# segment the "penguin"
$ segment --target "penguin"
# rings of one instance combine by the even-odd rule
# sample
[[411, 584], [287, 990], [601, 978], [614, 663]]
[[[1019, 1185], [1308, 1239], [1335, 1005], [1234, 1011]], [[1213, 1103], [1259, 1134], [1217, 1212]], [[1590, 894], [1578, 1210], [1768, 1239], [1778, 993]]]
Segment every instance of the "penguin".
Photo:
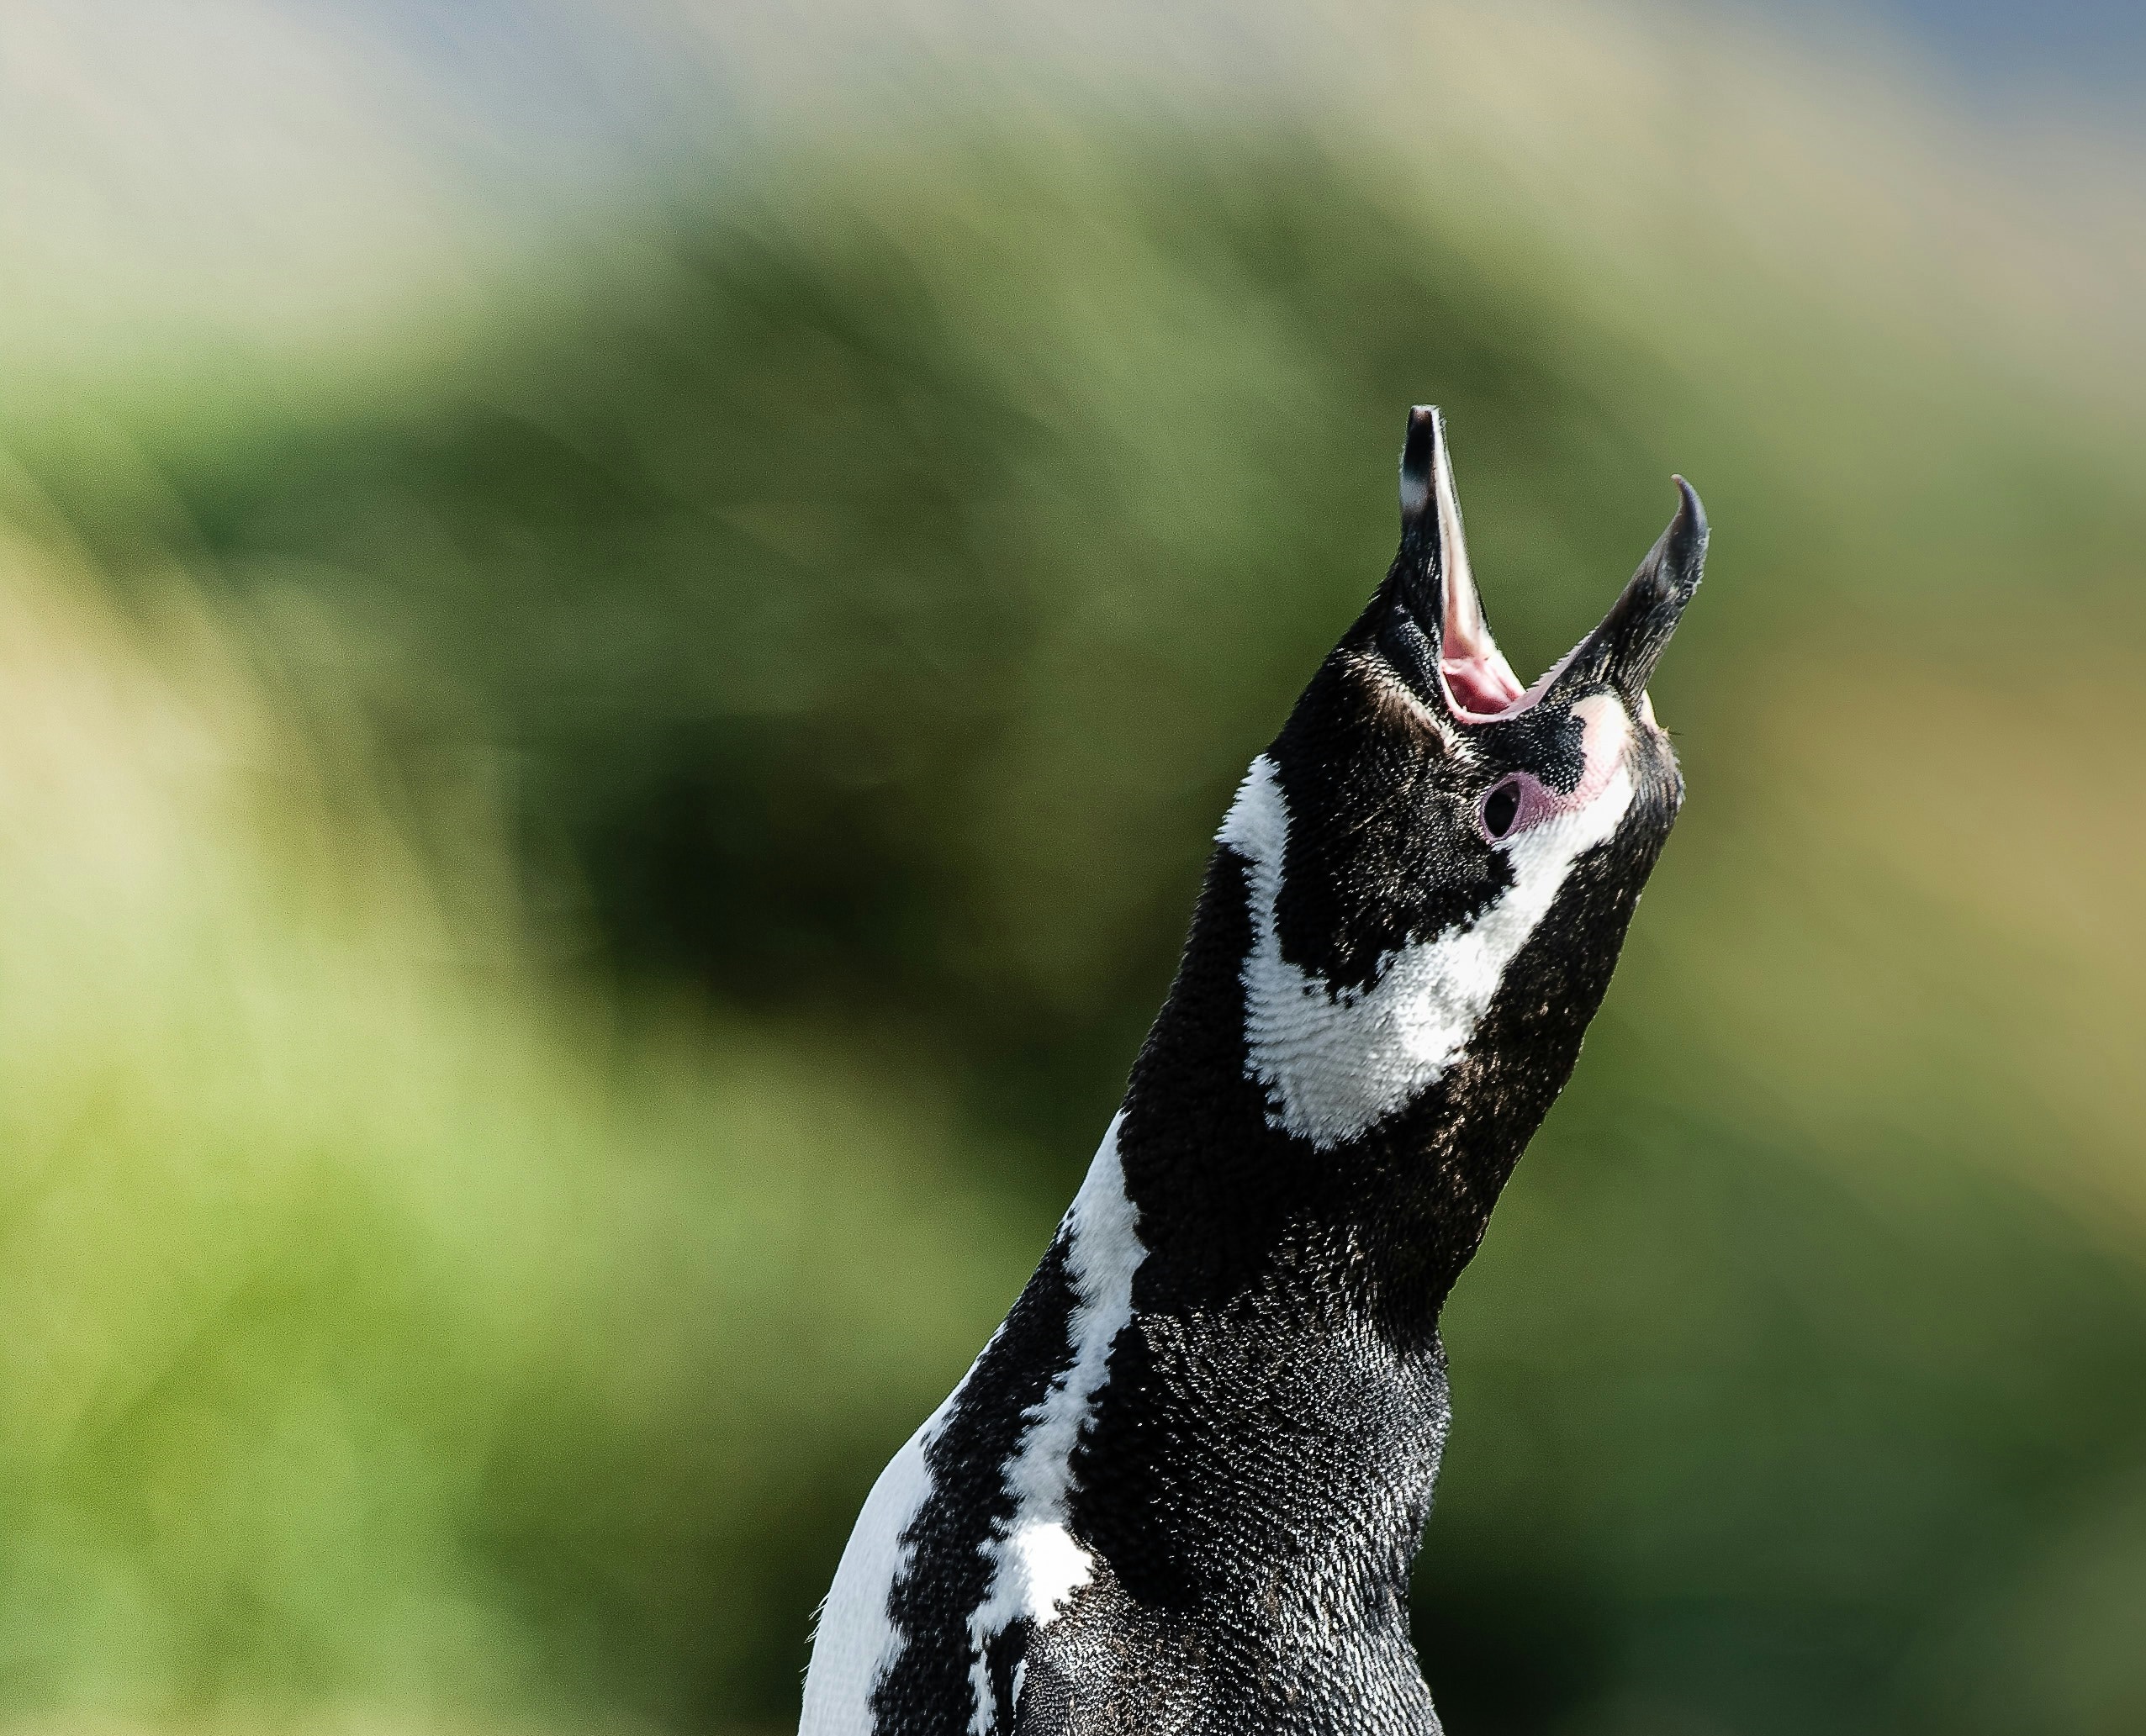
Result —
[[1435, 1736], [1441, 1728], [1410, 1638], [1408, 1591], [1450, 1422], [1440, 1314], [1523, 1150], [1570, 1075], [1640, 894], [1683, 801], [1682, 776], [1646, 686], [1700, 578], [1709, 530], [1698, 495], [1680, 477], [1674, 516], [1601, 623], [1525, 689], [1491, 638], [1469, 565], [1442, 417], [1426, 405], [1410, 411], [1400, 466], [1401, 542], [1389, 572], [1245, 777], [1220, 826], [1177, 973], [1091, 1168], [1033, 1275], [962, 1381], [888, 1464], [865, 1502], [817, 1617], [799, 1736]]

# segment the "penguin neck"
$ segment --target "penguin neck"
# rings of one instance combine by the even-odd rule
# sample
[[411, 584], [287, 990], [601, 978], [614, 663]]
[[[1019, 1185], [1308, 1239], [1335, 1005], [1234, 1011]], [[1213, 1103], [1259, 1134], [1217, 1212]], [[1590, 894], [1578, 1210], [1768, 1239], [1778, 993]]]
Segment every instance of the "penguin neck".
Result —
[[[1113, 1303], [1084, 1280], [1071, 1285], [1076, 1322], [1112, 1319], [1111, 1347], [1070, 1475], [1077, 1524], [1137, 1600], [1171, 1608], [1219, 1601], [1257, 1631], [1339, 1623], [1379, 1653], [1406, 1654], [1406, 1580], [1429, 1512], [1448, 1417], [1445, 1362], [1436, 1327], [1444, 1299], [1480, 1242], [1500, 1189], [1569, 1071], [1595, 991], [1582, 980], [1567, 1001], [1536, 988], [1496, 999], [1484, 1032], [1438, 1079], [1366, 1130], [1321, 1144], [1292, 1128], [1250, 1057], [1246, 1032], [1254, 926], [1247, 858], [1228, 848], [1216, 852], [1176, 981], [1134, 1068], [1125, 1105], [1082, 1197], [1121, 1199], [1138, 1248]], [[1077, 1201], [1065, 1234], [1069, 1260], [1085, 1261], [1090, 1212]], [[1295, 1608], [1298, 1595], [1328, 1600], [1318, 1610]]]
[[[1267, 933], [1274, 899], [1258, 875], [1273, 860], [1234, 809], [1210, 866], [1176, 982], [1134, 1068], [1125, 1105], [1091, 1178], [1097, 1199], [1118, 1199], [1134, 1248], [1120, 1287], [1071, 1285], [1070, 1317], [1113, 1328], [1067, 1472], [1074, 1523], [1139, 1602], [1178, 1608], [1219, 1599], [1246, 1631], [1323, 1631], [1339, 1622], [1382, 1655], [1406, 1653], [1406, 1578], [1428, 1515], [1449, 1412], [1439, 1316], [1521, 1153], [1567, 1079], [1609, 978], [1653, 843], [1589, 852], [1485, 980], [1424, 979], [1415, 986], [1466, 1025], [1423, 1066], [1421, 1046], [1398, 1059], [1379, 1049], [1399, 1019], [1358, 1019], [1402, 968], [1437, 968], [1441, 934], [1419, 955], [1389, 958], [1368, 982], [1340, 992], [1295, 981]], [[1067, 1224], [1066, 1257], [1086, 1264], [1086, 1214], [1079, 1206]]]
[[[1444, 1300], [1481, 1243], [1497, 1199], [1542, 1117], [1567, 1080], [1608, 970], [1563, 972], [1556, 994], [1537, 993], [1536, 960], [1523, 959], [1509, 985], [1490, 997], [1470, 1036], [1440, 1069], [1389, 1109], [1377, 1097], [1392, 1072], [1363, 1084], [1316, 1072], [1330, 1057], [1313, 1055], [1299, 1101], [1288, 1101], [1257, 1063], [1256, 899], [1250, 864], [1228, 848], [1216, 852], [1176, 981], [1134, 1068], [1117, 1148], [1148, 1255], [1134, 1297], [1216, 1310], [1242, 1292], [1270, 1289], [1299, 1307], [1344, 1309], [1369, 1322], [1398, 1349], [1422, 1351], [1432, 1343]], [[1364, 1121], [1321, 1139], [1302, 1104], [1366, 1102]]]

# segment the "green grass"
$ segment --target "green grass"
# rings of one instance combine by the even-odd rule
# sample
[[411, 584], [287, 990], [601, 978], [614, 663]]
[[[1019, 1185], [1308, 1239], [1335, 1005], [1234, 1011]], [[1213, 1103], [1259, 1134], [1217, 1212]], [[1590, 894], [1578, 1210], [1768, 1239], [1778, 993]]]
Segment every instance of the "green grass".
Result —
[[[0, 1448], [0, 1675], [11, 1712], [172, 1716], [354, 1699], [470, 1717], [610, 1695], [686, 1718], [674, 1650], [732, 1675], [758, 1653], [796, 1649], [761, 1604], [790, 1549], [830, 1529], [806, 1497], [905, 1423], [913, 1393], [959, 1375], [975, 1318], [1002, 1307], [1024, 1274], [1028, 1214], [953, 1167], [963, 1145], [926, 1081], [793, 1040], [648, 1014], [632, 1029], [459, 950], [393, 836], [309, 789], [304, 747], [226, 662], [204, 656], [199, 620], [151, 636], [120, 624], [92, 588], [16, 551], [5, 572], [8, 762], [0, 810], [9, 896], [0, 920], [1, 1380], [10, 1397]], [[692, 1575], [690, 1563], [758, 1551], [761, 1576]], [[912, 1293], [898, 1311], [880, 1293], [880, 1274]]]
[[1700, 113], [1642, 36], [1631, 137], [1575, 99], [1587, 77], [1552, 59], [1528, 96], [1492, 99], [1483, 25], [1414, 145], [1366, 120], [1266, 127], [1028, 113], [792, 157], [556, 267], [452, 365], [327, 403], [216, 395], [23, 434], [0, 614], [0, 1712], [20, 1722], [782, 1724], [809, 1616], [870, 1476], [964, 1368], [1025, 1274], [1100, 1130], [1157, 1000], [1225, 794], [1390, 554], [1393, 453], [1407, 403], [1446, 405], [1491, 614], [1517, 662], [1541, 666], [1596, 616], [1693, 476], [1717, 525], [1710, 580], [1656, 689], [1693, 792], [1578, 1077], [1520, 1174], [1449, 1317], [1458, 1420], [1419, 1600], [1426, 1663], [1455, 1729], [2115, 1733], [2138, 1721], [2146, 1188], [2138, 1162], [2138, 551], [2146, 525], [2120, 345], [2081, 364], [2093, 296], [1963, 265], [2012, 218], [1794, 87], [1728, 66]]

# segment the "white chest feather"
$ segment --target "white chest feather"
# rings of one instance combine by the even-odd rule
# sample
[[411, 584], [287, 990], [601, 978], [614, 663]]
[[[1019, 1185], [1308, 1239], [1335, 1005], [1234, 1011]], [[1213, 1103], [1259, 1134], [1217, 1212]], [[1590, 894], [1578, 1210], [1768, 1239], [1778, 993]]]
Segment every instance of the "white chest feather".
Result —
[[[991, 1567], [985, 1598], [966, 1619], [973, 1698], [970, 1729], [985, 1733], [998, 1722], [986, 1661], [988, 1644], [1017, 1619], [1044, 1627], [1093, 1574], [1094, 1561], [1066, 1528], [1072, 1456], [1106, 1376], [1112, 1343], [1131, 1316], [1133, 1276], [1145, 1253], [1123, 1181], [1114, 1120], [1061, 1227], [1073, 1303], [1066, 1322], [1070, 1359], [1026, 1413], [1018, 1443], [1000, 1470], [1001, 1487], [1012, 1501], [1012, 1513], [975, 1544]], [[890, 1595], [916, 1548], [906, 1537], [933, 1492], [928, 1448], [971, 1383], [967, 1379], [891, 1462], [872, 1491], [847, 1546], [818, 1623], [806, 1686], [800, 1736], [871, 1736], [873, 1691], [901, 1654], [907, 1638], [890, 1617]]]
[[875, 1726], [870, 1701], [875, 1686], [901, 1651], [904, 1637], [891, 1619], [889, 1596], [910, 1553], [901, 1539], [932, 1490], [925, 1451], [962, 1390], [959, 1386], [895, 1455], [875, 1481], [842, 1554], [831, 1589], [819, 1612], [804, 1690], [799, 1736], [870, 1736]]
[[1123, 1114], [1112, 1124], [1066, 1217], [1068, 1274], [1076, 1299], [1068, 1328], [1072, 1361], [1028, 1414], [1028, 1425], [1005, 1473], [1005, 1486], [1018, 1503], [1011, 1522], [983, 1546], [995, 1563], [990, 1596], [970, 1617], [971, 1678], [975, 1696], [971, 1729], [980, 1736], [994, 1727], [994, 1706], [983, 1655], [988, 1642], [1017, 1618], [1046, 1626], [1093, 1574], [1094, 1560], [1065, 1527], [1073, 1453], [1106, 1375], [1113, 1343], [1131, 1316], [1133, 1275], [1146, 1252], [1137, 1236], [1135, 1211], [1127, 1196], [1116, 1142]]

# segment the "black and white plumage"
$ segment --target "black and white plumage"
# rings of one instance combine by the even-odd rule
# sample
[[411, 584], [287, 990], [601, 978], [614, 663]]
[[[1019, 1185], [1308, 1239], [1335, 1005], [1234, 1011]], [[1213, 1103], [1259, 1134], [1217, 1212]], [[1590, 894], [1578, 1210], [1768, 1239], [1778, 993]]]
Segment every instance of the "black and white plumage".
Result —
[[1178, 974], [1092, 1169], [1034, 1276], [960, 1385], [891, 1463], [867, 1500], [819, 1620], [800, 1736], [1134, 1736], [1134, 1733], [1435, 1733], [1440, 1728], [1409, 1634], [1408, 1574], [1428, 1516], [1449, 1413], [1439, 1313], [1520, 1154], [1567, 1079], [1683, 790], [1644, 689], [1699, 579], [1708, 534], [1697, 496], [1680, 480], [1677, 515], [1599, 628], [1525, 692], [1489, 637], [1468, 567], [1440, 418], [1413, 411], [1402, 464], [1403, 541], [1391, 571], [1245, 779], [1221, 828]]

